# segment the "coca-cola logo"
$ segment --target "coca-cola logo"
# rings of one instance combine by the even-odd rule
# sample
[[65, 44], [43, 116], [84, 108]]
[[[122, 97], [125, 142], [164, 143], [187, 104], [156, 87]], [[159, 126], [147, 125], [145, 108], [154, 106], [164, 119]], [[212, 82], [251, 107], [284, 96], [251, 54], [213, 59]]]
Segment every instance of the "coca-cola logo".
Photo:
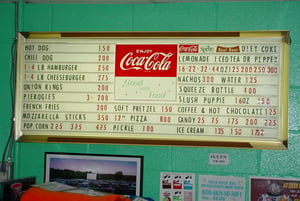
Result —
[[154, 45], [116, 45], [116, 60], [115, 76], [127, 76], [131, 77], [135, 76], [148, 77], [176, 77], [177, 67], [177, 45]]
[[199, 45], [179, 45], [179, 53], [198, 53], [199, 49]]
[[124, 56], [120, 62], [120, 68], [123, 70], [129, 70], [133, 69], [140, 70], [148, 70], [146, 71], [153, 70], [168, 70], [171, 66], [171, 61], [167, 60], [174, 54], [170, 52], [171, 53], [156, 52], [149, 56], [143, 57], [145, 56], [140, 57], [136, 56], [137, 57], [133, 57], [133, 52], [130, 52]]

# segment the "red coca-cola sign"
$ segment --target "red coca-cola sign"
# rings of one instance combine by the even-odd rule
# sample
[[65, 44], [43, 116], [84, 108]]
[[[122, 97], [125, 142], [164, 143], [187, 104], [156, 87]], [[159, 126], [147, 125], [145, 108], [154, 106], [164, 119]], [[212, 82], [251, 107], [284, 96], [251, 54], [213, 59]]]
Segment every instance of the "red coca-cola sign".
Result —
[[195, 44], [194, 45], [190, 44], [185, 44], [187, 45], [179, 45], [179, 53], [198, 53], [199, 49], [199, 45]]
[[177, 77], [177, 45], [165, 44], [136, 44], [126, 45], [121, 44], [116, 46], [115, 69], [115, 76], [138, 77]]

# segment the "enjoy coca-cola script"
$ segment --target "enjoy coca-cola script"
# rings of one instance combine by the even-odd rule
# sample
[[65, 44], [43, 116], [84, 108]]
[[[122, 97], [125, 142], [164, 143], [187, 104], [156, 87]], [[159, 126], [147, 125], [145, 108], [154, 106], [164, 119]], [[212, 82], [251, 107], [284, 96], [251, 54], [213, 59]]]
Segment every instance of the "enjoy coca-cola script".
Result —
[[176, 77], [177, 73], [177, 45], [168, 44], [164, 45], [142, 45], [117, 45], [116, 48], [115, 76], [138, 77]]

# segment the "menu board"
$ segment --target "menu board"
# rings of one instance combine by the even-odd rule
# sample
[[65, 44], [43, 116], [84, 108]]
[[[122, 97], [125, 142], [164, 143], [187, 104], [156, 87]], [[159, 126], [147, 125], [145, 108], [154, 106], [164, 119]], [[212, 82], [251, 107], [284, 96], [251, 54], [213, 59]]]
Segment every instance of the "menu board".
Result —
[[270, 31], [266, 32], [123, 32], [35, 33], [20, 33], [18, 37], [18, 50], [15, 119], [15, 138], [20, 141], [30, 141], [147, 144], [236, 147], [278, 149], [286, 148], [287, 140], [288, 64], [289, 32], [283, 31]]

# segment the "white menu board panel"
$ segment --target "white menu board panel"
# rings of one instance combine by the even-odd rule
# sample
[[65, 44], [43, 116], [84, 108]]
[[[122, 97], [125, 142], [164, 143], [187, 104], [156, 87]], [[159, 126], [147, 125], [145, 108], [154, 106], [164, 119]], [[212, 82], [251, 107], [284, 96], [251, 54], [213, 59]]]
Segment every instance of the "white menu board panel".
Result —
[[289, 42], [289, 33], [285, 31], [270, 31], [266, 32], [178, 32], [88, 33], [84, 32], [74, 33], [20, 33], [18, 39], [18, 51], [15, 120], [15, 138], [20, 141], [78, 142], [179, 145], [285, 149], [287, 142], [288, 56]]

